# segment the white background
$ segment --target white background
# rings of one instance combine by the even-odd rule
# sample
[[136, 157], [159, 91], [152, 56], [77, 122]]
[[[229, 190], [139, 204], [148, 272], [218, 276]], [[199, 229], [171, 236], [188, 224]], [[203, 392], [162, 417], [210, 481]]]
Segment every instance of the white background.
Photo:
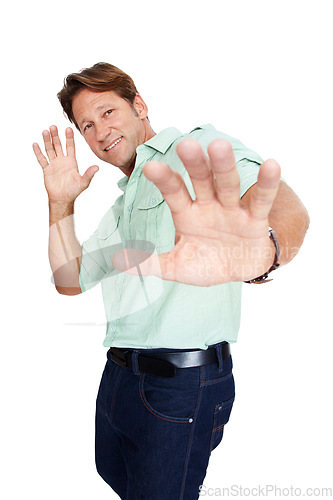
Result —
[[[330, 190], [332, 183], [332, 33], [329, 1], [178, 1], [170, 0], [162, 4], [155, 1], [43, 2], [14, 2], [2, 12], [1, 55], [1, 124], [2, 317], [0, 362], [1, 376], [1, 496], [7, 500], [26, 499], [117, 498], [94, 470], [94, 404], [106, 352], [102, 345], [105, 329], [102, 299], [99, 287], [79, 297], [58, 296], [51, 284], [47, 252], [48, 224], [47, 198], [39, 165], [34, 159], [31, 143], [41, 140], [41, 131], [55, 122], [62, 132], [67, 125], [56, 96], [66, 75], [100, 61], [111, 62], [131, 75], [149, 107], [149, 116], [155, 132], [172, 125], [185, 132], [199, 124], [212, 122], [218, 129], [235, 136], [266, 158], [273, 157], [281, 164], [283, 175], [302, 199], [311, 216], [311, 226], [301, 251], [293, 262], [276, 273], [273, 283], [261, 286], [244, 286], [242, 325], [238, 342], [233, 348], [237, 398], [221, 446], [213, 452], [205, 484], [211, 489], [235, 486], [251, 488], [268, 484], [283, 488], [333, 487], [331, 471], [332, 430], [332, 327], [331, 323], [332, 251]], [[115, 184], [122, 175], [115, 168], [97, 161], [101, 167], [88, 190], [77, 200], [77, 231], [81, 241], [89, 236], [119, 193]], [[81, 138], [77, 136], [78, 159], [82, 172], [96, 161]]]

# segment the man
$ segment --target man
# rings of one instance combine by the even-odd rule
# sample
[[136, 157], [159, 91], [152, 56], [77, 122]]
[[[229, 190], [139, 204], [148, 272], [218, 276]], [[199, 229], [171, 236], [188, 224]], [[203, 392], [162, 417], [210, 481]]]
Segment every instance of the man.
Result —
[[211, 451], [221, 442], [224, 425], [228, 422], [234, 399], [234, 385], [229, 343], [236, 341], [240, 314], [240, 292], [243, 281], [258, 283], [265, 282], [269, 272], [292, 259], [301, 245], [308, 225], [307, 212], [295, 193], [280, 178], [280, 167], [273, 159], [265, 161], [238, 141], [217, 131], [211, 126], [199, 127], [184, 136], [174, 127], [156, 135], [149, 121], [147, 107], [130, 77], [112, 65], [100, 63], [90, 68], [68, 76], [63, 89], [58, 95], [64, 110], [98, 158], [120, 168], [126, 176], [117, 183], [123, 193], [103, 218], [96, 231], [81, 247], [76, 238], [73, 225], [74, 201], [89, 185], [99, 166], [93, 165], [81, 176], [78, 171], [72, 128], [66, 129], [66, 156], [63, 151], [55, 125], [42, 133], [47, 159], [35, 143], [33, 147], [38, 161], [43, 168], [45, 185], [49, 198], [50, 222], [49, 257], [57, 290], [66, 295], [78, 294], [101, 282], [107, 320], [107, 330], [104, 345], [110, 348], [97, 399], [96, 420], [96, 463], [98, 472], [123, 500], [192, 500], [198, 497]]

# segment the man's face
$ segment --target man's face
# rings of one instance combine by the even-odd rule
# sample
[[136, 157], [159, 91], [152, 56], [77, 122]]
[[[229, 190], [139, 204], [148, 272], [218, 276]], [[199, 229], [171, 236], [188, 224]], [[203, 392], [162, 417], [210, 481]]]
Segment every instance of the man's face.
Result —
[[141, 97], [137, 94], [132, 106], [127, 101], [120, 97], [113, 91], [93, 92], [88, 89], [83, 89], [74, 98], [72, 102], [73, 113], [82, 134], [91, 149], [97, 157], [120, 168], [128, 177], [133, 171], [136, 154], [136, 148], [151, 138], [146, 126], [147, 108]]

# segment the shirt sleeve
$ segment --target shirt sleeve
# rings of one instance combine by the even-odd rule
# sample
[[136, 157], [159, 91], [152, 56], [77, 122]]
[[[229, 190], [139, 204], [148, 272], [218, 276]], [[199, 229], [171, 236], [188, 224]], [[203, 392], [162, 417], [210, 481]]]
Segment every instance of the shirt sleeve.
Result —
[[121, 237], [118, 229], [119, 221], [119, 217], [115, 217], [113, 213], [112, 207], [103, 218], [96, 231], [82, 245], [82, 256], [79, 277], [79, 282], [82, 292], [89, 290], [103, 280], [116, 272], [112, 264], [112, 258], [115, 252], [122, 248]]
[[108, 272], [107, 265], [103, 256], [103, 253], [99, 246], [99, 242], [97, 230], [89, 239], [82, 244], [82, 254], [79, 278], [79, 282], [82, 293], [90, 289], [99, 283]]

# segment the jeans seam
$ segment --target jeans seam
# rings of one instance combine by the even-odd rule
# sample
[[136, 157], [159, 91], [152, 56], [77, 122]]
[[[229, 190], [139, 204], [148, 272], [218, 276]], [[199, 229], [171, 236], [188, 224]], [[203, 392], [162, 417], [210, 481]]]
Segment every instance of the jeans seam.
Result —
[[203, 386], [218, 383], [223, 381], [230, 377], [232, 375], [232, 371], [229, 372], [229, 373], [222, 377], [217, 378], [215, 379], [205, 380], [201, 379], [200, 381], [200, 385]]
[[226, 424], [221, 424], [221, 425], [213, 429], [212, 433], [213, 431], [213, 433], [218, 431], [222, 429], [225, 425]]
[[[195, 410], [193, 416], [193, 420], [192, 427], [190, 431], [188, 443], [187, 452], [184, 464], [183, 476], [182, 480], [180, 493], [179, 500], [182, 500], [184, 494], [185, 484], [188, 468], [188, 464], [190, 453], [191, 448], [193, 441], [193, 437], [195, 429], [196, 421], [197, 414], [198, 414], [203, 390], [201, 386], [200, 385], [198, 392], [198, 396]], [[200, 367], [200, 378], [201, 380], [202, 368], [202, 367]]]

